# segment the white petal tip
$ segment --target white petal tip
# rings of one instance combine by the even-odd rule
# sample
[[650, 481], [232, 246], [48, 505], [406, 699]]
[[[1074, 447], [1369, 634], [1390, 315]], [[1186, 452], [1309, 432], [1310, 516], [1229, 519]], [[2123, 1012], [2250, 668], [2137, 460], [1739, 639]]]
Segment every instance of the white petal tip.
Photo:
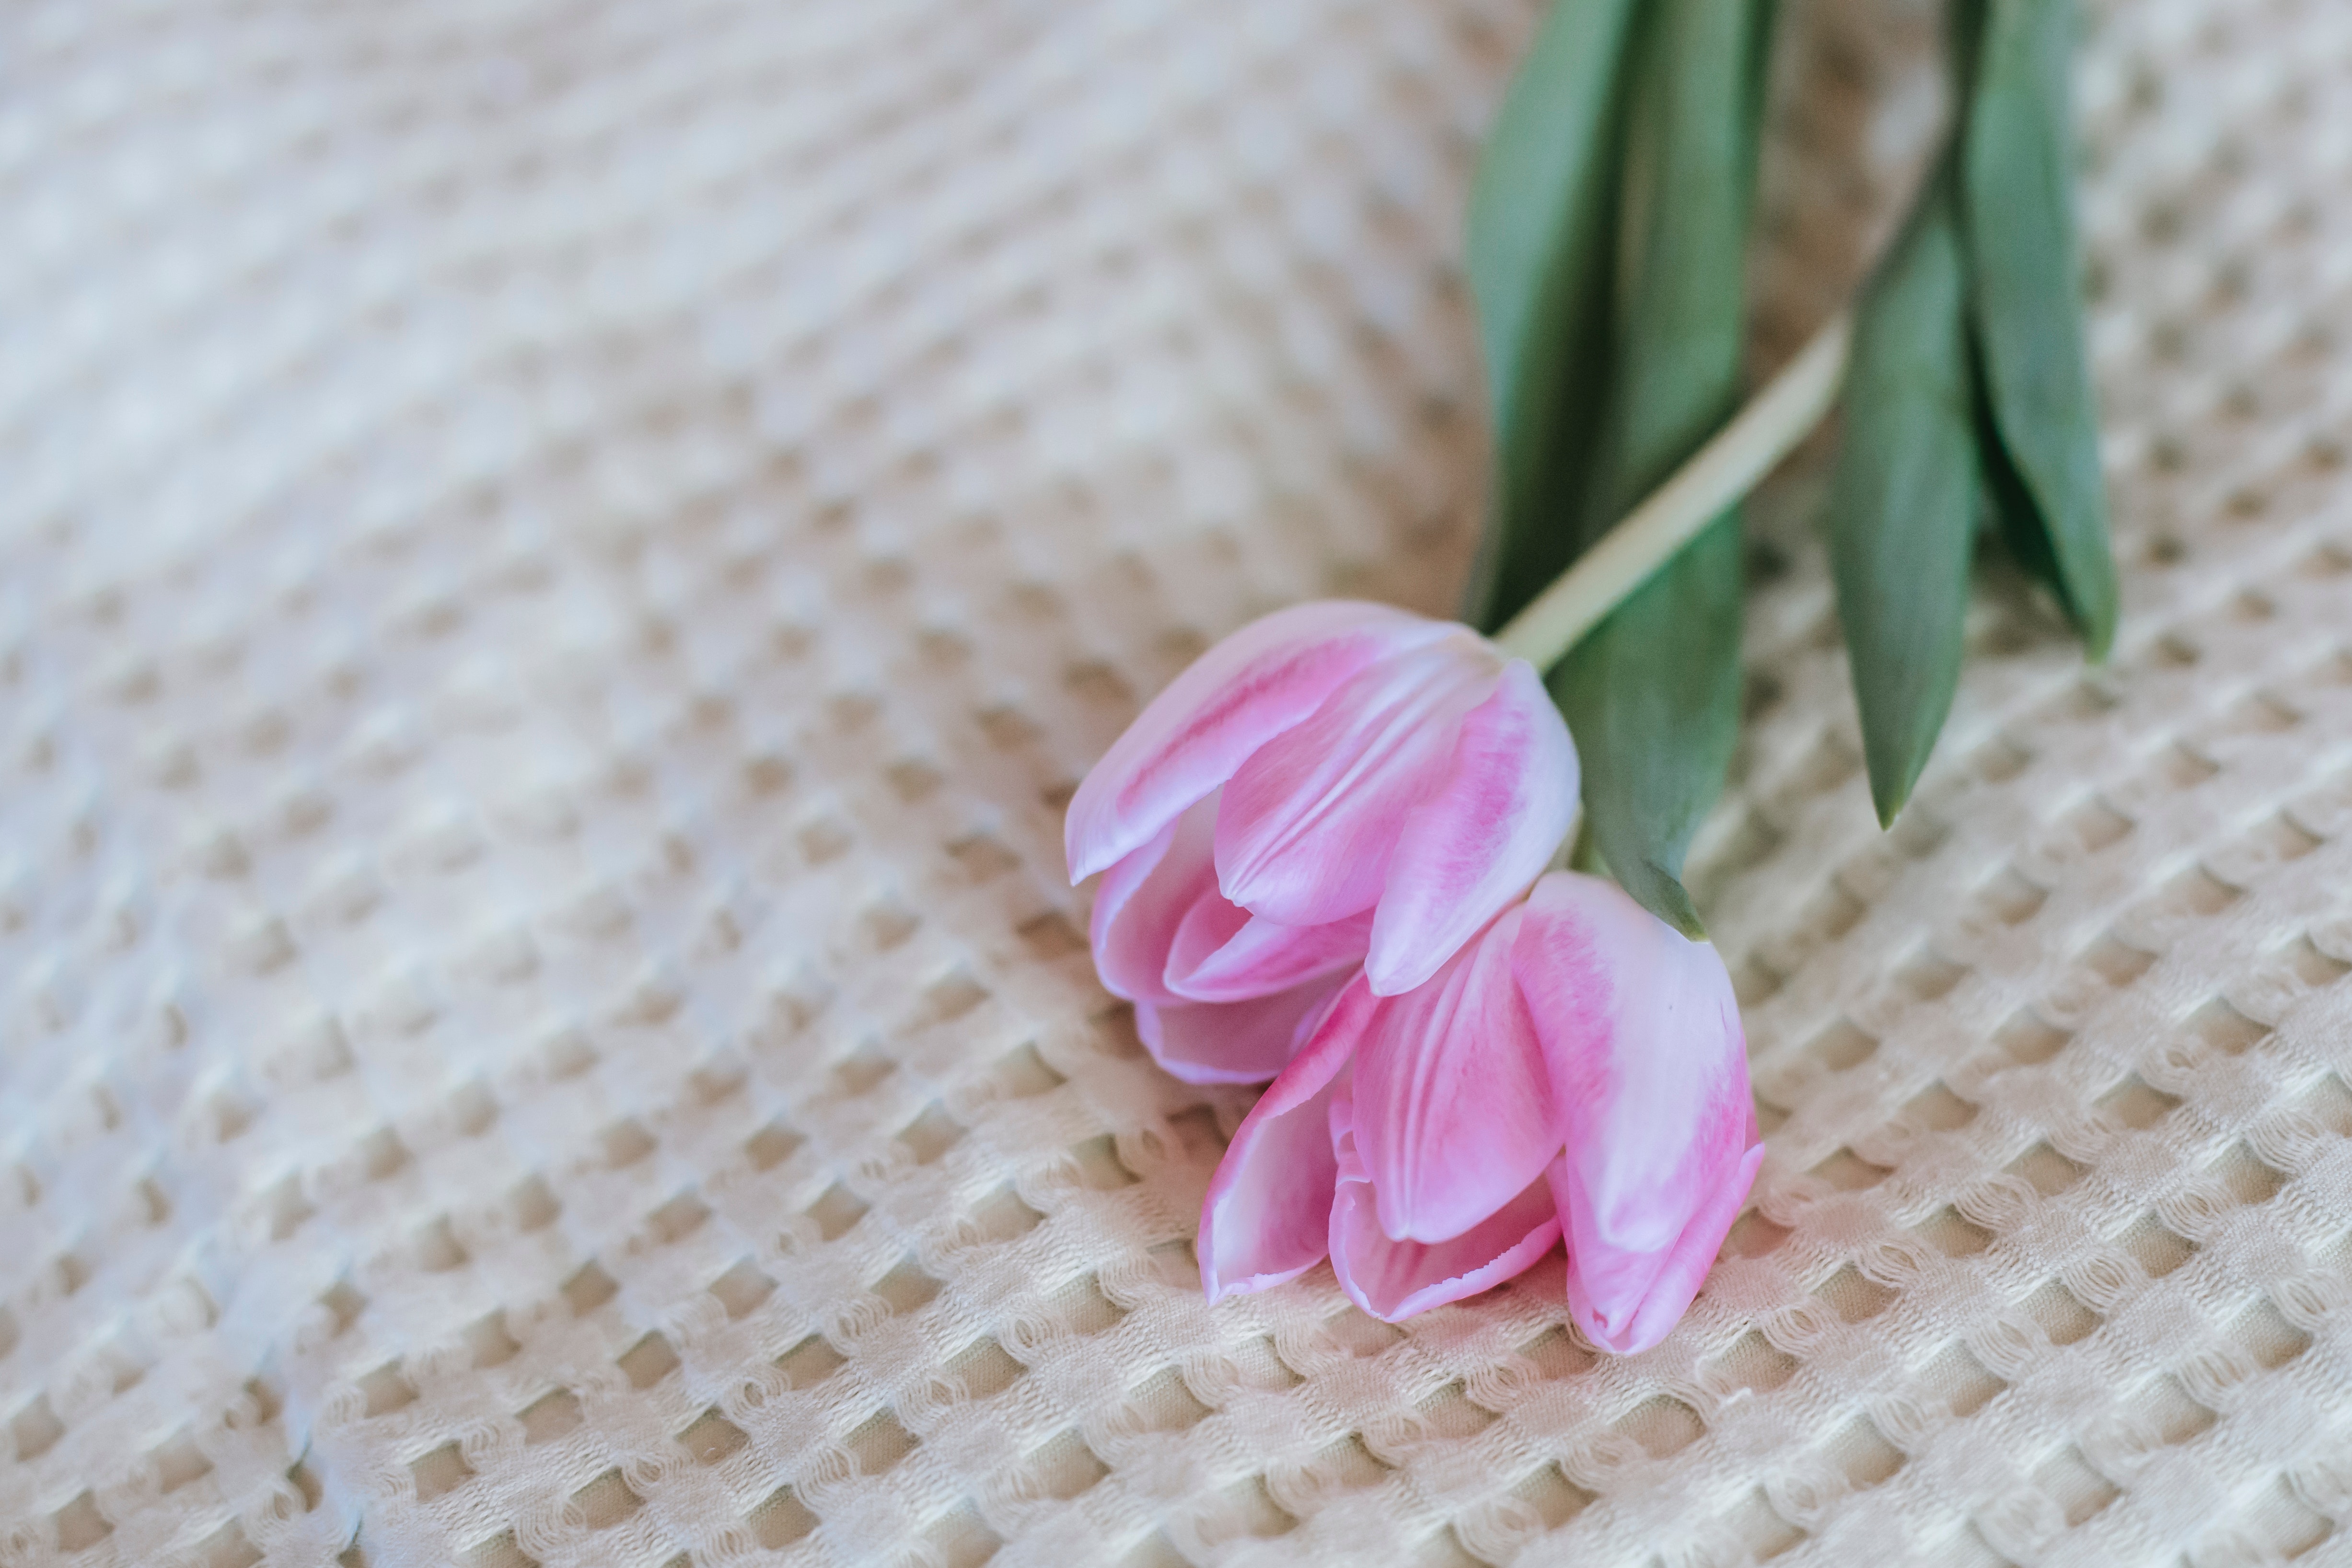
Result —
[[1436, 963], [1415, 962], [1408, 965], [1391, 955], [1375, 952], [1367, 958], [1363, 972], [1369, 988], [1373, 995], [1384, 997], [1402, 995], [1426, 983], [1443, 965], [1443, 957]]
[[1248, 1086], [1266, 1083], [1279, 1069], [1237, 1070], [1205, 1067], [1170, 1058], [1155, 1058], [1158, 1066], [1171, 1076], [1186, 1084], [1195, 1086]]
[[1324, 1259], [1318, 1258], [1291, 1269], [1248, 1276], [1229, 1282], [1212, 1280], [1204, 1269], [1202, 1280], [1203, 1294], [1207, 1304], [1213, 1307], [1229, 1298], [1257, 1293], [1291, 1282], [1306, 1273]]

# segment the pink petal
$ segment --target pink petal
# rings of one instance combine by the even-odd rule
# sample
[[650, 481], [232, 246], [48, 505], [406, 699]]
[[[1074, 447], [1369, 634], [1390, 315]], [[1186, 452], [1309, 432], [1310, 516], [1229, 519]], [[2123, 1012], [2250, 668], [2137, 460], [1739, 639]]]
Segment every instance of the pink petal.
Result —
[[1393, 995], [1422, 984], [1466, 941], [1541, 874], [1572, 824], [1579, 793], [1579, 762], [1568, 728], [1530, 665], [1514, 658], [1492, 696], [1466, 717], [1444, 779], [1406, 819], [1380, 897], [1366, 969], [1375, 993]]
[[[1694, 1215], [1629, 1315], [1621, 1309], [1612, 1319], [1596, 1309], [1591, 1292], [1571, 1256], [1565, 1289], [1573, 1320], [1593, 1343], [1615, 1353], [1634, 1355], [1664, 1340], [1695, 1299], [1739, 1212], [1766, 1152], [1759, 1142], [1747, 1149], [1730, 1179], [1720, 1184]], [[1554, 1163], [1550, 1179], [1556, 1201], [1566, 1213], [1566, 1157]]]
[[1512, 954], [1522, 912], [1514, 909], [1458, 952], [1427, 984], [1401, 996], [1381, 998], [1364, 1031], [1354, 1075], [1355, 1131], [1382, 1232], [1396, 1241], [1434, 1242], [1467, 1233], [1538, 1180], [1562, 1143], [1546, 1067], [1534, 1023], [1513, 977]]
[[1188, 806], [1221, 784], [1261, 745], [1311, 715], [1333, 692], [1374, 661], [1444, 637], [1451, 627], [1386, 606], [1349, 601], [1317, 601], [1287, 607], [1253, 622], [1214, 645], [1151, 701], [1080, 783], [1066, 818], [1066, 851], [1073, 884], [1145, 845]]
[[1229, 1004], [1136, 1004], [1137, 1032], [1156, 1062], [1173, 1076], [1189, 1083], [1255, 1083], [1274, 1078], [1287, 1063], [1319, 1007], [1337, 992], [1345, 976], [1328, 975], [1274, 995]]
[[1227, 1295], [1262, 1289], [1295, 1278], [1327, 1255], [1336, 1163], [1328, 1131], [1328, 1107], [1342, 1068], [1346, 1067], [1370, 997], [1359, 977], [1339, 993], [1307, 1043], [1244, 1120], [1209, 1185], [1196, 1242], [1204, 1291], [1213, 1303]]
[[1359, 673], [1305, 721], [1263, 744], [1234, 772], [1224, 788], [1215, 835], [1215, 858], [1224, 896], [1257, 914], [1293, 926], [1323, 923], [1370, 909], [1381, 893], [1389, 862], [1411, 813], [1445, 777], [1464, 717], [1492, 692], [1502, 670], [1497, 656], [1485, 641], [1457, 628], [1442, 641], [1381, 660]]
[[1099, 976], [1111, 993], [1137, 1003], [1173, 1003], [1183, 1000], [1166, 988], [1163, 979], [1170, 952], [1185, 916], [1205, 899], [1223, 902], [1215, 889], [1211, 844], [1216, 805], [1213, 795], [1193, 806], [1140, 847], [1114, 864], [1097, 889], [1090, 926], [1090, 939]]
[[1560, 872], [1542, 879], [1529, 897], [1512, 962], [1542, 1042], [1568, 1152], [1554, 1182], [1587, 1333], [1599, 1344], [1642, 1348], [1662, 1337], [1686, 1306], [1749, 1186], [1759, 1158], [1743, 1032], [1727, 973], [1712, 945], [1690, 942], [1606, 880]]
[[1540, 1178], [1462, 1236], [1434, 1243], [1391, 1240], [1376, 1220], [1376, 1203], [1344, 1124], [1349, 1115], [1342, 1096], [1335, 1096], [1333, 1117], [1337, 1184], [1329, 1217], [1328, 1248], [1342, 1289], [1367, 1312], [1387, 1322], [1400, 1321], [1426, 1310], [1488, 1289], [1517, 1275], [1540, 1259], [1561, 1237], [1550, 1191]]
[[1167, 963], [1165, 984], [1176, 994], [1202, 1001], [1235, 1001], [1263, 994], [1360, 964], [1369, 941], [1371, 920], [1369, 912], [1331, 923], [1304, 927], [1285, 926], [1260, 916], [1252, 916], [1213, 895], [1197, 904], [1180, 927]]

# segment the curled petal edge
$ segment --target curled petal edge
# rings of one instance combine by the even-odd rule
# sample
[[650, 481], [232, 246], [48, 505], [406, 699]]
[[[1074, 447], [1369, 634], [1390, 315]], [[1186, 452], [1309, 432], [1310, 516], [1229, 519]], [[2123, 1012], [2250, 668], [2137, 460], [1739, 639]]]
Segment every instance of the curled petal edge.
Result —
[[1574, 822], [1580, 773], [1575, 746], [1564, 721], [1530, 664], [1515, 658], [1505, 667], [1495, 690], [1465, 717], [1445, 776], [1405, 820], [1379, 900], [1365, 965], [1373, 990], [1382, 995], [1401, 994], [1426, 983], [1453, 954], [1539, 878]]
[[1393, 854], [1416, 809], [1444, 784], [1455, 763], [1464, 720], [1489, 699], [1504, 674], [1505, 662], [1475, 634], [1455, 626], [1446, 637], [1367, 667], [1331, 696], [1312, 716], [1257, 749], [1223, 784], [1214, 836], [1218, 882], [1227, 898], [1256, 913], [1290, 924], [1318, 924], [1370, 909], [1382, 898]]
[[1540, 1179], [1492, 1216], [1456, 1238], [1435, 1243], [1393, 1242], [1380, 1229], [1371, 1184], [1360, 1181], [1339, 1181], [1331, 1210], [1329, 1250], [1342, 1289], [1364, 1311], [1384, 1321], [1398, 1322], [1437, 1306], [1475, 1295], [1512, 1279], [1539, 1261], [1560, 1238], [1561, 1227], [1546, 1184]]
[[1330, 1103], [1370, 1000], [1359, 975], [1341, 989], [1310, 1023], [1307, 1041], [1244, 1118], [1209, 1184], [1196, 1241], [1203, 1290], [1212, 1304], [1227, 1296], [1264, 1289], [1295, 1278], [1323, 1259], [1328, 1250], [1328, 1217], [1337, 1167], [1328, 1131]]
[[[1748, 1146], [1731, 1173], [1691, 1219], [1674, 1244], [1629, 1320], [1614, 1328], [1595, 1310], [1577, 1269], [1576, 1239], [1570, 1235], [1567, 1293], [1572, 1319], [1594, 1345], [1616, 1354], [1633, 1355], [1654, 1347], [1672, 1331], [1696, 1296], [1753, 1184], [1766, 1151], [1759, 1142]], [[1549, 1173], [1559, 1212], [1572, 1213], [1564, 1191], [1565, 1161], [1556, 1163]]]
[[1138, 1034], [1155, 1062], [1175, 1078], [1192, 1084], [1242, 1084], [1264, 1082], [1280, 1074], [1318, 1017], [1318, 1010], [1337, 991], [1339, 976], [1326, 976], [1270, 996], [1233, 1003], [1135, 1004]]
[[1373, 1196], [1381, 1231], [1393, 1241], [1433, 1244], [1464, 1235], [1538, 1182], [1563, 1142], [1543, 1051], [1513, 970], [1515, 937], [1522, 914], [1512, 909], [1456, 952], [1429, 982], [1405, 995], [1383, 998], [1360, 1045], [1351, 1082], [1353, 1143]]
[[1334, 600], [1291, 605], [1248, 624], [1212, 647], [1147, 705], [1081, 782], [1065, 817], [1066, 858], [1072, 885], [1108, 867], [1158, 835], [1171, 821], [1227, 780], [1259, 746], [1307, 718], [1346, 681], [1378, 660], [1444, 636], [1454, 628], [1383, 605]]

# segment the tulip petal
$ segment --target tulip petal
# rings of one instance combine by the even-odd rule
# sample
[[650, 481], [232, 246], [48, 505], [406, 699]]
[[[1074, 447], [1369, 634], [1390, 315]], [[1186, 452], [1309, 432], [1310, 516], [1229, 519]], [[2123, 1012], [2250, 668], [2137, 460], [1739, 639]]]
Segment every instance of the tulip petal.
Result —
[[1534, 1022], [1514, 980], [1512, 958], [1522, 911], [1512, 910], [1456, 954], [1427, 984], [1403, 995], [1381, 998], [1364, 1031], [1354, 1074], [1355, 1134], [1383, 1233], [1398, 1241], [1434, 1242], [1465, 1234], [1539, 1178], [1562, 1144], [1547, 1068]]
[[1529, 663], [1513, 659], [1493, 694], [1465, 718], [1445, 778], [1407, 817], [1380, 895], [1366, 969], [1375, 993], [1388, 996], [1408, 991], [1428, 980], [1452, 953], [1542, 874], [1573, 822], [1579, 795], [1579, 760], [1567, 726]]
[[1115, 864], [1097, 889], [1090, 925], [1090, 940], [1100, 980], [1113, 994], [1138, 1003], [1172, 1004], [1185, 1000], [1168, 989], [1163, 980], [1169, 952], [1186, 916], [1204, 899], [1218, 900], [1210, 847], [1217, 801], [1212, 795]]
[[1465, 716], [1490, 695], [1502, 673], [1498, 657], [1484, 640], [1459, 629], [1441, 641], [1381, 661], [1359, 673], [1307, 719], [1261, 745], [1225, 782], [1215, 836], [1215, 858], [1223, 895], [1256, 914], [1293, 926], [1328, 922], [1370, 908], [1380, 896], [1393, 851], [1412, 813], [1444, 778]]
[[1337, 1165], [1328, 1131], [1328, 1106], [1353, 1048], [1370, 997], [1358, 977], [1339, 992], [1305, 1045], [1244, 1118], [1209, 1184], [1196, 1241], [1204, 1291], [1213, 1304], [1227, 1295], [1263, 1289], [1297, 1277], [1327, 1254]]
[[1372, 927], [1370, 912], [1318, 926], [1293, 927], [1245, 913], [1213, 892], [1197, 904], [1178, 930], [1168, 961], [1165, 983], [1171, 992], [1185, 998], [1211, 1002], [1238, 1001], [1265, 994], [1360, 964]]
[[1541, 1039], [1567, 1146], [1555, 1184], [1587, 1335], [1612, 1349], [1645, 1348], [1669, 1330], [1695, 1292], [1751, 1183], [1759, 1157], [1742, 1028], [1728, 976], [1712, 945], [1686, 940], [1609, 881], [1559, 872], [1542, 879], [1530, 895], [1514, 949], [1513, 967]]
[[1344, 976], [1328, 975], [1275, 994], [1235, 1003], [1161, 1005], [1139, 1001], [1136, 1005], [1137, 1032], [1157, 1064], [1181, 1081], [1199, 1084], [1265, 1082], [1283, 1070], [1319, 1007], [1337, 991]]
[[1074, 885], [1143, 846], [1189, 806], [1224, 782], [1259, 746], [1313, 714], [1335, 690], [1375, 661], [1446, 636], [1451, 626], [1384, 605], [1349, 601], [1317, 601], [1287, 607], [1252, 622], [1213, 646], [1150, 701], [1081, 783], [1066, 817], [1066, 855]]
[[[1377, 1222], [1370, 1184], [1359, 1180], [1339, 1180], [1330, 1209], [1328, 1248], [1342, 1289], [1366, 1311], [1383, 1321], [1397, 1322], [1433, 1307], [1482, 1292], [1515, 1277], [1539, 1260], [1559, 1240], [1561, 1230], [1549, 1188], [1540, 1178], [1461, 1237], [1435, 1243], [1390, 1240]], [[1350, 1163], [1342, 1155], [1337, 1164], [1344, 1177]]]
[[[1614, 1321], [1596, 1310], [1591, 1291], [1571, 1256], [1565, 1287], [1573, 1320], [1593, 1343], [1616, 1354], [1633, 1354], [1650, 1349], [1665, 1338], [1695, 1299], [1743, 1205], [1766, 1152], [1757, 1142], [1747, 1149], [1730, 1179], [1720, 1184], [1693, 1216], [1628, 1317], [1621, 1311]], [[1566, 1157], [1553, 1165], [1549, 1180], [1560, 1212], [1568, 1212]]]

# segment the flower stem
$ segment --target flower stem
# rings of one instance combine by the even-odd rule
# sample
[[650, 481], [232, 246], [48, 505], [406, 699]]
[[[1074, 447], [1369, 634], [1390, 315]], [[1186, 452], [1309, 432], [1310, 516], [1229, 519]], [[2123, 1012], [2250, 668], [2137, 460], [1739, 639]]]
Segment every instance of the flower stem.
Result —
[[1745, 405], [1734, 418], [1502, 628], [1493, 639], [1507, 652], [1545, 671], [1727, 507], [1743, 496], [1798, 445], [1831, 408], [1843, 375], [1851, 335], [1850, 313], [1842, 310], [1826, 323], [1787, 366]]

